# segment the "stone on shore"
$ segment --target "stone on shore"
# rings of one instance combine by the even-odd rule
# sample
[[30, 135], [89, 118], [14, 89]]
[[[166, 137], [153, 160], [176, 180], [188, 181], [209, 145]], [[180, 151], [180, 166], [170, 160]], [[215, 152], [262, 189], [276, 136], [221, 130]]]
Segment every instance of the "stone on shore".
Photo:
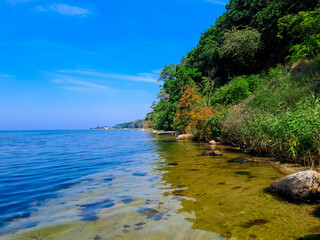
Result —
[[214, 140], [210, 140], [212, 141], [207, 142], [212, 145], [216, 145], [218, 143]]
[[269, 188], [269, 191], [279, 194], [281, 196], [291, 200], [302, 202], [316, 202], [320, 200], [320, 175], [317, 171], [309, 170], [308, 171], [304, 171], [292, 174], [277, 181], [271, 184]]
[[222, 156], [222, 153], [220, 151], [216, 150], [213, 151], [205, 152], [200, 155], [202, 156]]
[[178, 131], [165, 131], [163, 132], [158, 132], [157, 135], [178, 135], [182, 133]]
[[193, 138], [193, 135], [191, 134], [184, 134], [180, 135], [175, 139], [180, 140], [189, 140]]

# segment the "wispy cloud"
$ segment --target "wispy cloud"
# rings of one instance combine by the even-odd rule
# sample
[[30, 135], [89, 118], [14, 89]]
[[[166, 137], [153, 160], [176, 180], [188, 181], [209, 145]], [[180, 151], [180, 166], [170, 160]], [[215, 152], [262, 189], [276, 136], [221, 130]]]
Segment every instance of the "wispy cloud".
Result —
[[226, 2], [225, 2], [217, 0], [206, 0], [204, 1], [208, 2], [220, 5], [224, 5], [224, 6], [228, 3]]
[[75, 70], [59, 70], [59, 72], [64, 73], [71, 73], [76, 74], [89, 76], [98, 77], [109, 79], [117, 79], [127, 81], [145, 82], [152, 83], [157, 83], [157, 78], [158, 74], [156, 73], [141, 73], [137, 75], [130, 75], [111, 73], [105, 73], [93, 71]]
[[23, 3], [31, 1], [34, 1], [32, 0], [8, 0], [6, 1], [13, 5], [20, 4], [18, 3]]
[[[94, 71], [76, 70], [60, 70], [53, 72], [42, 72], [47, 79], [54, 83], [59, 85], [63, 89], [73, 91], [101, 91], [111, 93], [117, 93], [120, 91], [108, 86], [114, 84], [115, 80], [131, 81], [138, 82], [150, 83], [155, 84], [153, 83], [159, 84], [157, 81], [158, 71], [154, 71], [150, 73], [142, 73], [135, 75], [130, 75], [110, 73], [106, 73]], [[142, 93], [145, 95], [145, 92]]]
[[[54, 11], [60, 13], [61, 15], [72, 16], [87, 16], [92, 13], [88, 9], [82, 8], [75, 6], [71, 6], [67, 4], [50, 4], [46, 5], [38, 6], [36, 9], [39, 11]], [[13, 0], [15, 1], [17, 0]]]
[[0, 78], [12, 78], [13, 76], [5, 74], [1, 74], [0, 72]]
[[106, 89], [110, 89], [109, 87], [99, 84], [94, 83], [92, 82], [81, 80], [80, 80], [76, 78], [71, 77], [62, 75], [58, 75], [57, 78], [53, 78], [52, 81], [53, 82], [61, 84], [67, 84], [75, 86], [82, 86], [92, 88]]

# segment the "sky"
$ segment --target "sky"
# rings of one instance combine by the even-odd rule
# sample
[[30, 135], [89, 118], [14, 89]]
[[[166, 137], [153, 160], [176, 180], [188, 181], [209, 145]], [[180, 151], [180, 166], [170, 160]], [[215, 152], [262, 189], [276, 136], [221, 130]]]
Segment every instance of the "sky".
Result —
[[225, 10], [225, 0], [59, 0], [55, 1], [39, 0], [0, 0], [0, 130], [81, 129], [87, 129], [98, 125], [111, 126], [116, 124], [144, 118], [162, 85], [156, 81], [162, 68], [166, 65], [177, 62], [197, 45], [202, 33], [212, 25]]

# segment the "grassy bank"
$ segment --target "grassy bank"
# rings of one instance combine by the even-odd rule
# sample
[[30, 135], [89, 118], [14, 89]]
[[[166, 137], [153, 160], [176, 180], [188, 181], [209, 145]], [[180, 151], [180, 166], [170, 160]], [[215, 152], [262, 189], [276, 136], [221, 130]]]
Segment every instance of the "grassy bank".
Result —
[[310, 61], [304, 60], [293, 64], [291, 68], [279, 66], [269, 70], [268, 74], [258, 75], [253, 76], [243, 79], [255, 79], [255, 90], [237, 104], [233, 104], [228, 107], [228, 111], [221, 122], [221, 133], [224, 139], [229, 142], [236, 142], [246, 146], [251, 150], [261, 153], [269, 153], [279, 158], [294, 161], [303, 162], [307, 164], [319, 164], [320, 154], [320, 106], [319, 102], [320, 78], [320, 58], [318, 57]]

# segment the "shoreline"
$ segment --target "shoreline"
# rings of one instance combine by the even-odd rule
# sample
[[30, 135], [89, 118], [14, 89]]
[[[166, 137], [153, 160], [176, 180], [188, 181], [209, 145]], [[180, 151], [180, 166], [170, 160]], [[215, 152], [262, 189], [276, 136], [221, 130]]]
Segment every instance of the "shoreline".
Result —
[[[276, 165], [279, 165], [286, 169], [290, 172], [295, 173], [301, 171], [313, 169], [317, 171], [319, 171], [320, 170], [320, 166], [315, 166], [311, 167], [309, 166], [305, 166], [304, 167], [302, 163], [296, 163], [288, 161], [285, 160], [281, 161], [275, 157], [270, 156], [267, 154], [262, 154], [251, 152], [246, 152], [242, 147], [241, 149], [240, 144], [232, 144], [224, 142], [216, 141], [214, 139], [210, 139], [206, 141], [196, 140], [194, 139], [193, 135], [189, 134], [184, 134], [180, 133], [177, 131], [166, 131], [162, 130], [146, 129], [142, 128], [141, 131], [143, 131], [147, 133], [154, 134], [160, 136], [165, 136], [174, 137], [178, 141], [190, 141], [200, 143], [207, 144], [210, 146], [216, 146], [214, 145], [221, 146], [228, 146], [243, 152], [245, 154], [252, 157], [259, 158], [265, 158], [270, 159], [267, 161]], [[212, 141], [216, 142], [214, 144], [210, 143]], [[182, 137], [186, 135], [189, 135], [185, 137]]]

